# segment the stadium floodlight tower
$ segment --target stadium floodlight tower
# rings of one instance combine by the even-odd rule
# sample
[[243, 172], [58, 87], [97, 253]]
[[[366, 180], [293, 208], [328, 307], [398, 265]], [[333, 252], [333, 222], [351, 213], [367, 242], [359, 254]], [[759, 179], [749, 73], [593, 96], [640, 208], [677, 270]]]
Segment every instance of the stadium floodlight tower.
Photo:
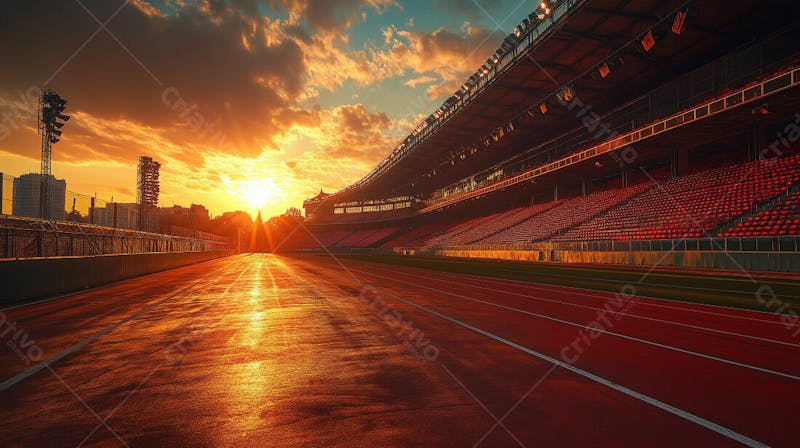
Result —
[[70, 117], [63, 114], [67, 101], [50, 89], [41, 91], [39, 104], [38, 123], [38, 131], [42, 138], [40, 175], [41, 179], [39, 207], [39, 215], [41, 219], [50, 219], [50, 188], [52, 173], [51, 169], [52, 151], [52, 145], [60, 141], [62, 133], [61, 129]]

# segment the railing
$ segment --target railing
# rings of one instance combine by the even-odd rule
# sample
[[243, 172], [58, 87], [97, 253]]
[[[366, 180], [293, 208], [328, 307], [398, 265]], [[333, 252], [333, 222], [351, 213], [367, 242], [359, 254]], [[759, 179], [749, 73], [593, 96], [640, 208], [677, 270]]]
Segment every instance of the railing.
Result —
[[[651, 252], [689, 252], [693, 251], [714, 252], [800, 252], [800, 237], [794, 236], [775, 236], [773, 237], [757, 237], [678, 239], [652, 240], [626, 240], [622, 241], [612, 240], [568, 242], [548, 242], [513, 244], [491, 244], [462, 246], [422, 248], [418, 250], [439, 250], [500, 251], [547, 251], [604, 252], [632, 252], [636, 251]], [[395, 248], [416, 250], [418, 248]]]
[[[538, 142], [516, 155], [498, 164], [445, 187], [437, 193], [468, 187], [473, 179], [485, 183], [492, 174], [500, 170], [507, 176], [521, 172], [529, 168], [547, 163], [553, 159], [574, 153], [576, 149], [589, 147], [600, 142], [598, 135], [611, 136], [633, 131], [662, 118], [673, 115], [709, 100], [724, 98], [733, 90], [750, 83], [755, 86], [760, 78], [774, 75], [799, 59], [796, 48], [786, 44], [787, 35], [796, 31], [791, 27], [740, 51], [724, 56], [696, 69], [594, 119], [590, 125], [584, 125], [544, 142]], [[577, 99], [569, 104], [558, 101], [574, 114], [578, 122], [589, 118], [580, 97], [580, 88]]]
[[655, 136], [751, 103], [794, 87], [800, 84], [800, 68], [789, 68], [754, 85], [747, 85], [733, 92], [729, 92], [721, 97], [706, 101], [701, 104], [660, 119], [645, 126], [620, 135], [614, 135], [611, 139], [523, 172], [474, 190], [446, 197], [432, 198], [426, 201], [428, 205], [420, 211], [423, 213], [509, 187], [582, 162], [600, 155], [615, 151]]
[[91, 256], [113, 254], [167, 253], [180, 252], [201, 252], [232, 249], [230, 242], [226, 241], [198, 239], [127, 230], [62, 221], [45, 221], [37, 219], [13, 217], [6, 215], [0, 215], [0, 255], [3, 259], [75, 256]]
[[[543, 37], [552, 31], [553, 25], [568, 17], [569, 13], [585, 2], [582, 0], [561, 0], [552, 2], [553, 11], [551, 15], [525, 28], [521, 34], [516, 37], [513, 48], [507, 50], [498, 50], [492, 58], [496, 59], [488, 76], [476, 76], [474, 85], [460, 91], [439, 109], [441, 115], [428, 117], [435, 118], [432, 122], [423, 121], [388, 157], [383, 160], [369, 173], [365, 177], [333, 195], [338, 195], [359, 187], [369, 182], [396, 164], [431, 136], [435, 134], [452, 119], [474, 102], [485, 91], [521, 60], [535, 44], [539, 43]], [[516, 35], [512, 33], [509, 38]]]
[[[52, 178], [50, 192], [49, 219], [56, 221], [67, 221], [82, 224], [154, 232], [159, 230], [159, 213], [155, 207], [142, 207], [135, 203], [123, 203], [110, 201], [68, 190], [65, 180]], [[41, 178], [35, 173], [15, 177], [0, 172], [0, 214], [26, 218], [40, 218], [39, 193]]]

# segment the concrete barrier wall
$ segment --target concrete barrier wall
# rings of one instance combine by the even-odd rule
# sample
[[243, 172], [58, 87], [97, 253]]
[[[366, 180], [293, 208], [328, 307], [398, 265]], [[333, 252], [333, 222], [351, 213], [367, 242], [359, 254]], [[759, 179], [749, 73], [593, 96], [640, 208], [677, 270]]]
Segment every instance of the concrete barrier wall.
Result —
[[487, 250], [450, 249], [443, 248], [439, 249], [409, 250], [400, 250], [396, 252], [407, 255], [454, 257], [480, 259], [493, 259], [523, 261], [540, 261], [587, 264], [610, 264], [640, 266], [669, 266], [687, 268], [772, 271], [777, 272], [800, 272], [800, 254], [791, 252], [729, 252], [681, 251], [672, 252], [654, 251], [611, 252], [573, 251]]
[[24, 300], [56, 295], [102, 285], [130, 278], [232, 255], [232, 251], [210, 251], [204, 252], [161, 253], [112, 255], [10, 260], [0, 260], [0, 304], [8, 304]]

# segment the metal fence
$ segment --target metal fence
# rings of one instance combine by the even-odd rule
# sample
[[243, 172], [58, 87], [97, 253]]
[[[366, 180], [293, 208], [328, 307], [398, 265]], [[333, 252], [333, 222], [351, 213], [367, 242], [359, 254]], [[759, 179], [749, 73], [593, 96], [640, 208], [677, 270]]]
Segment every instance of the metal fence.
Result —
[[[122, 202], [102, 199], [68, 190], [65, 180], [51, 178], [50, 190], [49, 219], [56, 221], [64, 221], [115, 228], [155, 232], [159, 231], [158, 213], [152, 210], [141, 219], [142, 207], [134, 202]], [[19, 217], [40, 218], [39, 193], [41, 178], [36, 172], [16, 177], [0, 172], [1, 183], [0, 190], [0, 214]]]
[[[596, 119], [591, 126], [580, 126], [548, 141], [537, 143], [510, 159], [438, 190], [426, 202], [431, 205], [447, 201], [454, 191], [462, 191], [466, 186], [468, 192], [492, 184], [490, 177], [499, 170], [507, 177], [548, 163], [599, 143], [596, 137], [598, 124], [603, 124], [608, 136], [622, 135], [710, 100], [724, 97], [724, 93], [753, 83], [766, 76], [775, 74], [788, 67], [795, 67], [800, 59], [797, 47], [785, 43], [797, 41], [800, 26], [794, 25], [744, 49], [722, 57], [665, 84], [630, 102], [618, 107]], [[471, 186], [473, 178], [477, 184]]]
[[550, 16], [538, 18], [535, 10], [506, 38], [501, 46], [489, 59], [484, 67], [492, 66], [487, 72], [481, 68], [435, 112], [418, 123], [417, 127], [396, 147], [388, 157], [379, 162], [375, 168], [360, 180], [336, 193], [341, 193], [360, 187], [394, 166], [410, 152], [436, 133], [477, 99], [508, 71], [527, 56], [529, 50], [540, 42], [543, 36], [551, 32], [555, 24], [569, 17], [570, 13], [583, 2], [579, 0], [553, 0], [549, 3], [552, 9]]
[[0, 257], [5, 259], [14, 258], [54, 257], [71, 256], [91, 256], [112, 254], [168, 253], [175, 252], [199, 252], [221, 250], [231, 250], [231, 243], [216, 237], [212, 240], [158, 234], [64, 221], [48, 221], [30, 218], [14, 217], [0, 214]]
[[485, 251], [547, 251], [606, 252], [632, 252], [636, 251], [651, 252], [687, 252], [692, 251], [715, 252], [800, 252], [800, 237], [792, 236], [776, 236], [774, 237], [723, 238], [676, 239], [652, 240], [609, 240], [565, 242], [543, 242], [539, 243], [475, 245], [451, 247], [445, 247], [427, 248], [434, 249]]

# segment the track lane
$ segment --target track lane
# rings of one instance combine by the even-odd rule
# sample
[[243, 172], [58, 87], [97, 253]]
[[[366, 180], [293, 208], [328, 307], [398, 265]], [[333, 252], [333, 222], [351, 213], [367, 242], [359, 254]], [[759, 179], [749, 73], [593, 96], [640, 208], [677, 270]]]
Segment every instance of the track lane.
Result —
[[[708, 317], [700, 318], [695, 314], [675, 311], [673, 306], [667, 311], [658, 312], [644, 306], [641, 297], [622, 295], [595, 296], [589, 293], [577, 294], [573, 291], [562, 292], [542, 291], [533, 294], [515, 284], [498, 285], [496, 282], [489, 285], [474, 280], [466, 281], [460, 278], [427, 275], [414, 271], [402, 271], [382, 269], [371, 266], [363, 266], [359, 269], [391, 276], [398, 276], [409, 279], [426, 281], [428, 285], [453, 285], [466, 289], [471, 289], [490, 296], [526, 299], [522, 303], [529, 301], [537, 303], [537, 308], [556, 309], [563, 307], [586, 310], [593, 313], [602, 312], [614, 315], [619, 313], [612, 304], [623, 309], [625, 317], [692, 330], [741, 338], [749, 342], [763, 342], [768, 346], [773, 344], [796, 349], [800, 347], [799, 338], [794, 337], [794, 329], [778, 324], [763, 322], [744, 322], [723, 317], [711, 321]], [[596, 300], [591, 302], [584, 299], [586, 296]]]
[[[373, 311], [341, 298], [343, 293], [334, 284], [306, 282], [295, 268], [267, 255], [227, 259], [227, 270], [205, 272], [214, 280], [201, 288], [190, 289], [178, 300], [166, 300], [53, 363], [53, 376], [42, 371], [1, 392], [5, 405], [0, 412], [0, 435], [6, 446], [78, 446], [121, 446], [114, 434], [100, 425], [94, 414], [109, 418], [109, 425], [131, 446], [360, 446], [365, 439], [380, 445], [471, 445], [492, 421], [439, 366], [422, 362], [388, 331]], [[133, 303], [152, 303], [143, 289], [126, 298]], [[105, 314], [103, 304], [96, 303], [83, 312]], [[498, 433], [493, 439], [500, 446], [510, 446], [508, 437]], [[186, 352], [164, 351], [183, 340]], [[48, 314], [51, 321], [59, 321], [60, 314]], [[167, 273], [155, 279], [170, 280]]]
[[[464, 328], [451, 325], [442, 325], [440, 319], [405, 302], [404, 298], [421, 297], [419, 288], [389, 288], [385, 285], [375, 286], [401, 301], [390, 306], [402, 312], [403, 318], [411, 321], [442, 348], [442, 357], [447, 359], [472, 391], [482, 399], [500, 416], [511, 409], [515, 410], [508, 418], [516, 423], [511, 428], [523, 439], [530, 443], [558, 446], [681, 446], [698, 443], [709, 446], [742, 446], [711, 431], [626, 395], [563, 369], [553, 369], [553, 364], [521, 354], [518, 350]], [[332, 264], [321, 265], [317, 261], [299, 264], [310, 274], [306, 278], [308, 282], [328, 281], [335, 284], [349, 285], [353, 299], [358, 300], [359, 288], [366, 286], [360, 279]], [[468, 338], [469, 344], [454, 344], [462, 338]], [[510, 446], [485, 442], [483, 446]], [[507, 391], [503, 399], [498, 397], [501, 390]], [[520, 369], [519, 363], [534, 365]], [[375, 282], [366, 283], [368, 291]], [[548, 339], [553, 334], [542, 334]]]
[[[100, 329], [115, 325], [121, 320], [150, 304], [163, 300], [189, 287], [199, 288], [232, 267], [224, 258], [206, 262], [128, 280], [111, 285], [39, 303], [17, 305], [4, 311], [9, 322], [13, 321], [18, 329], [30, 335], [42, 352], [41, 360], [45, 360], [90, 337]], [[0, 349], [0, 379], [5, 379], [32, 366], [21, 363], [14, 352]]]
[[[481, 291], [479, 287], [451, 281], [437, 277], [435, 282], [420, 274], [397, 271], [388, 272], [384, 270], [358, 265], [359, 271], [373, 273], [378, 281], [391, 281], [411, 283], [446, 293], [451, 293], [460, 298], [476, 299], [486, 301], [495, 306], [512, 308], [532, 316], [584, 326], [593, 322], [610, 321], [614, 323], [613, 333], [626, 337], [639, 339], [654, 345], [660, 344], [695, 353], [700, 356], [716, 357], [734, 363], [742, 363], [751, 368], [770, 370], [784, 375], [797, 377], [800, 373], [800, 351], [795, 343], [760, 339], [751, 335], [721, 330], [708, 330], [708, 324], [689, 326], [671, 323], [675, 319], [669, 315], [662, 319], [638, 319], [628, 314], [638, 314], [637, 303], [630, 308], [619, 308], [620, 312], [612, 314], [599, 312], [605, 316], [600, 318], [597, 310], [575, 307], [565, 300], [561, 303], [548, 300], [533, 302], [526, 297], [496, 289], [492, 292]], [[719, 338], [719, 345], [707, 343], [698, 348], [693, 342]]]
[[[708, 415], [730, 427], [743, 429], [744, 434], [756, 434], [758, 439], [779, 440], [787, 436], [776, 427], [791, 425], [792, 407], [786, 404], [800, 398], [796, 384], [792, 380], [724, 364], [711, 360], [651, 347], [647, 348], [638, 347], [629, 341], [620, 341], [610, 335], [603, 335], [582, 355], [576, 364], [626, 385], [635, 385], [635, 389], [662, 398], [667, 402], [680, 404], [681, 408], [695, 410], [698, 415]], [[413, 297], [424, 305], [465, 322], [474, 322], [481, 328], [527, 346], [532, 345], [557, 358], [561, 347], [568, 345], [575, 336], [574, 329], [565, 330], [564, 325], [551, 322], [532, 322], [530, 316], [521, 317], [512, 311], [494, 308], [488, 311], [485, 305], [458, 300], [425, 286], [419, 281], [392, 284], [391, 279], [368, 272], [355, 273], [363, 281], [381, 286], [400, 296]], [[760, 417], [765, 410], [771, 408], [780, 415], [766, 424]], [[664, 377], [670, 378], [669, 387], [665, 389]], [[730, 406], [733, 398], [740, 403], [736, 406]], [[730, 396], [730, 390], [737, 390], [736, 397]], [[333, 264], [328, 263], [328, 269], [336, 269]], [[343, 260], [346, 267], [350, 261]]]
[[[492, 282], [517, 285], [521, 288], [533, 288], [537, 290], [553, 291], [571, 293], [588, 297], [611, 297], [616, 293], [604, 291], [538, 282], [534, 278], [554, 276], [548, 273], [536, 274], [524, 271], [508, 270], [512, 273], [528, 274], [533, 280], [506, 279], [459, 272], [453, 272], [387, 263], [381, 263], [345, 258], [350, 263], [364, 263], [371, 266], [381, 266], [385, 269], [399, 269], [426, 273], [434, 275], [451, 275], [463, 279], [484, 282]], [[781, 315], [767, 310], [760, 311], [673, 299], [667, 299], [644, 296], [637, 296], [643, 306], [654, 307], [658, 309], [676, 309], [691, 313], [698, 313], [699, 315], [722, 316], [749, 321], [770, 323], [783, 326], [787, 324], [781, 320]], [[636, 284], [637, 281], [628, 282], [616, 281], [620, 286], [620, 290], [625, 284]], [[570, 278], [574, 276], [556, 275], [559, 277]], [[747, 286], [753, 286], [754, 282], [748, 281]], [[800, 327], [800, 322], [795, 322], [793, 326]], [[634, 278], [638, 280], [643, 278], [644, 274]], [[785, 284], [795, 286], [797, 282]], [[480, 262], [486, 260], [474, 260]]]
[[[365, 440], [376, 446], [472, 446], [482, 438], [481, 447], [517, 446], [516, 437], [528, 446], [741, 446], [725, 430], [766, 443], [795, 442], [778, 417], [771, 431], [740, 424], [737, 415], [749, 391], [742, 392], [740, 384], [762, 384], [727, 372], [695, 361], [681, 365], [655, 351], [634, 349], [603, 334], [575, 363], [576, 368], [599, 375], [600, 382], [550, 362], [394, 299], [389, 305], [441, 351], [433, 362], [409, 352], [408, 341], [386, 322], [385, 315], [361, 300], [363, 281], [376, 278], [361, 273], [355, 280], [333, 262], [270, 256], [231, 258], [228, 270], [208, 273], [215, 281], [179, 300], [168, 300], [54, 364], [57, 371], [102, 417], [164, 359], [163, 347], [186, 338], [188, 351], [178, 362], [156, 372], [108, 422], [132, 446], [256, 445], [261, 446], [363, 446]], [[13, 446], [48, 446], [81, 441], [98, 422], [55, 379], [38, 374], [1, 393], [8, 406], [0, 414], [0, 437]], [[577, 336], [577, 329], [535, 321], [529, 316], [462, 301], [424, 289], [425, 284], [404, 285], [370, 281], [398, 297], [439, 309], [514, 343], [525, 344], [541, 353]], [[25, 312], [42, 320], [37, 332], [69, 315], [70, 306], [47, 314], [36, 307]], [[784, 393], [785, 404], [749, 401], [762, 412], [790, 414], [794, 393]], [[95, 330], [103, 322], [106, 302], [98, 301], [81, 309]], [[93, 434], [85, 446], [108, 446], [117, 440], [103, 427]], [[143, 287], [119, 303], [121, 307], [153, 302]], [[74, 325], [61, 327], [47, 341], [75, 341]], [[499, 427], [484, 436], [495, 423], [483, 407], [500, 418], [519, 401], [504, 423], [515, 438]], [[643, 393], [667, 405], [682, 405], [671, 411], [631, 396], [630, 391]], [[728, 411], [718, 410], [720, 382], [729, 383]], [[695, 417], [722, 427], [713, 430], [679, 414], [688, 411]], [[769, 398], [786, 386], [778, 380], [764, 391]], [[152, 292], [162, 298], [164, 290], [152, 281]], [[758, 420], [754, 409], [744, 416]], [[177, 278], [160, 277], [178, 284]], [[235, 276], [250, 266], [240, 279]]]
[[554, 286], [528, 282], [482, 277], [466, 274], [446, 273], [416, 268], [373, 264], [362, 264], [358, 261], [347, 260], [365, 268], [390, 274], [409, 275], [428, 280], [436, 280], [446, 283], [453, 283], [485, 290], [491, 292], [497, 292], [575, 307], [588, 307], [601, 308], [611, 300], [629, 302], [635, 302], [636, 315], [658, 319], [668, 315], [672, 322], [698, 326], [712, 322], [716, 325], [713, 329], [766, 339], [791, 345], [798, 346], [798, 338], [793, 334], [800, 329], [800, 322], [789, 322], [779, 315], [772, 313], [760, 312], [669, 300], [636, 296], [632, 298], [625, 295], [575, 288]]

